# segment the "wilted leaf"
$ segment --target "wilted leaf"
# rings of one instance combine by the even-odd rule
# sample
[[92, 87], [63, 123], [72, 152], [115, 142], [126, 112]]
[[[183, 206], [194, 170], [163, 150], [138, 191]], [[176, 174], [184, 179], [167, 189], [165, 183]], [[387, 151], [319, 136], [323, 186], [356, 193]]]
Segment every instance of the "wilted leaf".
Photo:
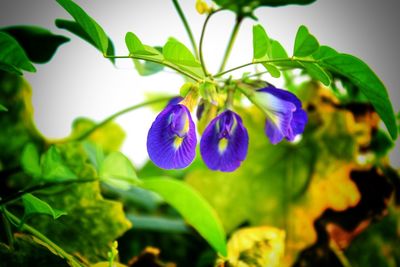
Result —
[[354, 239], [349, 248], [345, 252], [352, 267], [375, 266], [386, 267], [397, 266], [400, 261], [400, 252], [398, 249], [400, 245], [399, 223], [400, 217], [398, 208], [392, 207], [388, 215], [381, 221], [375, 223], [367, 228], [367, 230]]
[[[85, 140], [92, 142], [100, 146], [104, 151], [106, 153], [119, 150], [125, 138], [125, 133], [119, 125], [114, 122], [110, 122], [105, 125], [101, 127], [89, 135]], [[74, 120], [72, 127], [72, 132], [70, 136], [72, 139], [81, 135], [97, 124], [93, 120], [86, 118], [78, 118]]]
[[0, 31], [5, 32], [14, 37], [25, 51], [28, 57], [32, 62], [39, 63], [45, 63], [49, 61], [53, 56], [59, 46], [69, 41], [69, 38], [60, 35], [56, 35], [52, 33], [48, 30], [40, 27], [34, 26], [10, 26], [12, 27], [1, 28]]
[[[68, 213], [68, 216], [62, 216], [56, 221], [41, 217], [39, 221], [34, 216], [31, 220], [30, 224], [47, 236], [51, 237], [54, 242], [70, 254], [78, 254], [92, 262], [103, 261], [107, 259], [107, 254], [109, 250], [109, 245], [131, 227], [131, 223], [126, 219], [123, 210], [122, 203], [104, 199], [101, 194], [99, 182], [91, 182], [71, 185], [56, 194], [48, 195], [40, 195], [40, 198], [51, 206], [56, 207]], [[97, 175], [87, 156], [86, 152], [81, 143], [71, 143], [57, 146], [67, 167], [81, 179], [95, 178]]]
[[351, 55], [345, 54], [340, 54], [332, 55], [334, 54], [331, 49], [329, 52], [330, 56], [322, 59], [321, 66], [335, 73], [342, 75], [350, 80], [354, 85], [358, 86], [361, 91], [367, 98], [374, 107], [376, 111], [382, 119], [386, 126], [392, 138], [396, 140], [397, 134], [397, 126], [393, 108], [386, 89], [383, 83], [369, 67], [368, 65], [361, 60]]
[[20, 164], [21, 160], [21, 156], [23, 149], [27, 143], [34, 143], [37, 147], [41, 147], [44, 139], [35, 127], [33, 119], [33, 109], [31, 101], [31, 89], [29, 85], [21, 76], [6, 72], [0, 71], [0, 103], [7, 103], [8, 112], [4, 112], [0, 113], [0, 123], [1, 127], [0, 134], [0, 161], [3, 169], [14, 168]]
[[[309, 114], [309, 124], [308, 129], [299, 143], [295, 144], [284, 142], [276, 146], [270, 145], [264, 133], [265, 117], [258, 111], [242, 111], [241, 114], [249, 134], [250, 143], [247, 157], [240, 168], [232, 173], [213, 172], [205, 169], [193, 169], [186, 177], [186, 181], [199, 191], [215, 208], [228, 232], [245, 223], [252, 225], [269, 225], [284, 229], [287, 233], [287, 264], [294, 260], [294, 254], [314, 242], [316, 235], [313, 225], [315, 219], [319, 217], [326, 208], [331, 208], [335, 210], [343, 210], [356, 204], [360, 197], [356, 186], [350, 178], [350, 172], [355, 166], [354, 161], [356, 153], [355, 128], [355, 121], [350, 112], [337, 110], [333, 107], [328, 111], [320, 102], [312, 105], [319, 110]], [[313, 92], [306, 88], [312, 98], [319, 99], [318, 92]]]
[[259, 266], [278, 267], [282, 266], [282, 262], [284, 254], [285, 240], [285, 235], [284, 231], [276, 228], [265, 226], [259, 227], [252, 227], [240, 229], [234, 232], [230, 238], [227, 245], [228, 251], [228, 255], [227, 260], [220, 260], [217, 262], [222, 262], [218, 266], [226, 266], [228, 261], [229, 266], [237, 266], [246, 267]]

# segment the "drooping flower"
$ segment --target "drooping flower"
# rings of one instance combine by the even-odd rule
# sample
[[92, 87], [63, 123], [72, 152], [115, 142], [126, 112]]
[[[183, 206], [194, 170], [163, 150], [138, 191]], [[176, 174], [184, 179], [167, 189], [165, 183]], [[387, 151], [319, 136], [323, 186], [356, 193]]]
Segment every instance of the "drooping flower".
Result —
[[267, 115], [267, 118], [265, 126], [265, 132], [272, 144], [277, 144], [285, 138], [290, 141], [293, 141], [297, 135], [303, 133], [307, 120], [307, 113], [302, 109], [301, 102], [294, 94], [285, 90], [279, 89], [271, 85], [270, 86], [257, 90], [255, 98], [259, 106], [261, 106]]
[[200, 143], [200, 149], [201, 155], [207, 167], [213, 170], [219, 170], [225, 172], [229, 172], [233, 171], [239, 167], [241, 163], [245, 158], [247, 153], [249, 140], [247, 131], [242, 122], [242, 120], [239, 115], [230, 110], [226, 110], [211, 121], [203, 133]]
[[156, 118], [151, 127], [148, 133], [147, 144], [147, 148], [150, 159], [160, 168], [169, 169], [177, 169], [186, 167], [192, 162], [196, 154], [195, 150], [197, 142], [195, 127], [194, 123], [191, 117], [190, 112], [187, 107], [181, 104], [172, 104], [174, 103], [168, 105]]

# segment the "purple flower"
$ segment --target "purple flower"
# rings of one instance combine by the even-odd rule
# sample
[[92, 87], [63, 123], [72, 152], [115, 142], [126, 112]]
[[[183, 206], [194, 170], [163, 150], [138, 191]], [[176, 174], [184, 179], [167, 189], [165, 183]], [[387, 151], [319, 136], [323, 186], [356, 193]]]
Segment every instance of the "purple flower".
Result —
[[147, 148], [150, 159], [160, 168], [169, 169], [174, 169], [183, 168], [189, 165], [195, 157], [196, 152], [195, 152], [197, 141], [194, 123], [187, 107], [180, 104], [169, 104], [157, 117], [153, 123], [149, 131], [147, 141]]
[[203, 160], [208, 167], [213, 170], [218, 170], [226, 172], [231, 172], [238, 168], [246, 156], [248, 148], [248, 135], [247, 131], [243, 125], [242, 120], [237, 114], [229, 110], [226, 110], [211, 121], [203, 133], [200, 143], [200, 150]]
[[276, 87], [270, 85], [268, 87], [257, 90], [255, 98], [258, 105], [266, 112], [267, 116], [265, 127], [265, 132], [272, 144], [277, 144], [284, 138], [290, 141], [293, 141], [297, 135], [303, 133], [307, 120], [307, 113], [302, 109], [300, 100], [292, 93], [285, 90], [274, 88]]

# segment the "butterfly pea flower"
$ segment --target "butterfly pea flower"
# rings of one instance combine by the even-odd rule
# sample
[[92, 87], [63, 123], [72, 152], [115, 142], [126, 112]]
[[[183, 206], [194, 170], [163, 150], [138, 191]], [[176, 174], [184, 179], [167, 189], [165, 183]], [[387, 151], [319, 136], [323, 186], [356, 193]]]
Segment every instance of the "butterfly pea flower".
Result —
[[308, 119], [307, 118], [307, 114], [302, 108], [301, 101], [292, 93], [285, 90], [279, 89], [271, 85], [270, 86], [257, 90], [255, 94], [255, 99], [258, 105], [266, 112], [267, 116], [265, 127], [265, 132], [272, 144], [277, 144], [285, 138], [290, 141], [294, 141], [295, 137], [303, 132]]
[[247, 131], [243, 124], [242, 120], [238, 114], [230, 110], [226, 110], [211, 121], [204, 131], [200, 143], [200, 150], [204, 163], [212, 170], [219, 170], [225, 172], [229, 172], [233, 171], [239, 167], [241, 163], [245, 158], [247, 153], [249, 140]]
[[188, 108], [176, 100], [169, 103], [161, 113], [157, 116], [148, 133], [147, 144], [147, 148], [150, 159], [160, 168], [169, 169], [176, 169], [183, 168], [191, 164], [196, 154], [195, 150], [197, 142], [195, 126]]

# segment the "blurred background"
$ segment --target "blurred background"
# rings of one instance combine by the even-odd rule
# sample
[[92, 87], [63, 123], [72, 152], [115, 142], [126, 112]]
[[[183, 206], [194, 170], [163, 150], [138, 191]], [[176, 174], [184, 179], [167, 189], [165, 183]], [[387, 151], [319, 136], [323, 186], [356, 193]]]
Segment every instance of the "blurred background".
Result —
[[[41, 26], [71, 38], [70, 42], [62, 46], [49, 63], [37, 66], [37, 73], [26, 73], [25, 77], [33, 88], [34, 119], [40, 131], [49, 138], [62, 138], [69, 134], [73, 120], [77, 117], [88, 117], [98, 121], [119, 110], [143, 101], [147, 95], [161, 92], [173, 95], [178, 93], [184, 80], [171, 71], [148, 77], [140, 77], [129, 59], [117, 60], [116, 68], [87, 43], [67, 32], [55, 27], [54, 22], [56, 18], [69, 18], [68, 14], [53, 0], [30, 1], [26, 0], [3, 1], [0, 13], [0, 26], [28, 24]], [[306, 25], [322, 44], [328, 45], [341, 52], [353, 54], [364, 60], [376, 73], [387, 87], [396, 113], [400, 110], [400, 97], [398, 74], [400, 67], [400, 55], [398, 51], [398, 1], [394, 0], [375, 1], [371, 0], [319, 0], [308, 6], [289, 6], [277, 8], [259, 8], [256, 13], [258, 22], [247, 19], [242, 25], [228, 64], [227, 69], [250, 61], [252, 57], [252, 24], [259, 23], [265, 27], [270, 37], [279, 40], [291, 54], [297, 27], [302, 24]], [[131, 31], [138, 35], [144, 43], [151, 45], [163, 45], [169, 36], [174, 36], [190, 47], [189, 40], [171, 1], [162, 0], [134, 1], [123, 0], [111, 1], [102, 0], [98, 1], [76, 0], [105, 30], [114, 42], [117, 55], [127, 55], [124, 39], [125, 33]], [[137, 166], [141, 166], [148, 158], [145, 143], [147, 132], [156, 115], [149, 109], [143, 109], [118, 117], [117, 121], [123, 128], [127, 134], [122, 150]], [[219, 67], [234, 20], [234, 15], [230, 12], [222, 12], [212, 18], [207, 29], [204, 47], [205, 58], [209, 69], [215, 72]], [[205, 17], [195, 11], [195, 0], [180, 1], [198, 42], [202, 25]], [[391, 164], [396, 167], [400, 167], [399, 142], [391, 154]], [[278, 86], [283, 82], [271, 78], [269, 81]]]

